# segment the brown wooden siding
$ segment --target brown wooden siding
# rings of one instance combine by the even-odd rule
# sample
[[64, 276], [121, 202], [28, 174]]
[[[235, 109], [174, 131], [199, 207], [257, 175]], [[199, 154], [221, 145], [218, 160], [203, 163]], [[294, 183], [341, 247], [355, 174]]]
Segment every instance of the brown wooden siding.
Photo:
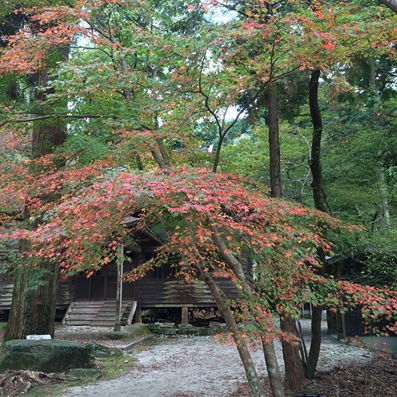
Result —
[[[66, 309], [73, 300], [73, 282], [70, 280], [60, 282], [58, 286], [57, 309]], [[0, 281], [0, 310], [10, 310], [12, 301], [12, 296], [14, 283], [10, 281]]]
[[[200, 307], [216, 307], [216, 304], [208, 287], [202, 281], [189, 282], [173, 279], [171, 273], [176, 269], [166, 265], [161, 268], [156, 268], [148, 273], [146, 277], [136, 282], [136, 298], [138, 306], [143, 308], [158, 307], [177, 307], [183, 305], [188, 305]], [[155, 255], [155, 250], [160, 246], [159, 242], [147, 236], [142, 234], [140, 244], [141, 252], [132, 254], [132, 261], [135, 266], [139, 266]], [[230, 299], [235, 299], [237, 296], [237, 289], [233, 283], [229, 280], [223, 279], [218, 279], [217, 282]]]
[[0, 310], [9, 310], [11, 306], [12, 298], [13, 287], [14, 283], [9, 281], [1, 281], [0, 284]]
[[58, 287], [57, 305], [57, 309], [67, 309], [69, 305], [73, 302], [74, 298], [74, 284], [73, 279], [67, 279], [69, 280], [61, 281], [59, 282]]
[[[203, 282], [199, 281], [189, 283], [184, 281], [174, 280], [151, 279], [145, 278], [137, 282], [137, 302], [139, 307], [172, 307], [184, 305], [188, 305], [202, 307], [216, 307], [216, 304], [209, 289]], [[219, 280], [218, 283], [230, 299], [237, 298], [237, 290], [233, 283], [229, 280]]]

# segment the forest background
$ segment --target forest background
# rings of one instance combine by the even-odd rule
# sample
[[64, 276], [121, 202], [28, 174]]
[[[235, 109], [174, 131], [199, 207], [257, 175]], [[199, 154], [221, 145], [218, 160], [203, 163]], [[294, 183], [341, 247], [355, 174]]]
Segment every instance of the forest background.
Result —
[[[19, 252], [1, 270], [20, 280], [15, 291], [8, 336], [19, 337], [43, 323], [52, 334], [51, 313], [44, 311], [35, 318], [36, 297], [25, 303], [24, 291], [46, 285], [47, 302], [55, 299], [57, 279], [84, 271], [89, 275], [105, 263], [124, 260], [117, 247], [130, 236], [122, 223], [126, 216], [140, 215], [140, 227], [157, 221], [169, 234], [156, 262], [150, 262], [132, 278], [176, 256], [180, 273], [189, 279], [203, 277], [209, 286], [214, 276], [225, 275], [235, 280], [253, 306], [242, 309], [250, 318], [254, 317], [262, 331], [269, 327], [269, 307], [287, 317], [296, 315], [296, 304], [310, 289], [312, 302], [340, 306], [344, 296], [359, 294], [356, 303], [371, 304], [371, 315], [391, 315], [397, 303], [392, 294], [396, 286], [396, 181], [397, 175], [396, 108], [396, 18], [394, 2], [336, 2], [286, 1], [208, 2], [108, 0], [6, 1], [1, 11], [0, 104], [1, 158], [0, 204], [3, 247], [20, 240]], [[360, 273], [349, 275], [357, 287], [339, 286], [320, 270], [326, 254], [365, 259]], [[241, 251], [255, 261], [260, 282], [253, 286], [239, 272]], [[388, 286], [385, 301], [374, 300], [358, 285]], [[29, 306], [30, 320], [20, 318]]]

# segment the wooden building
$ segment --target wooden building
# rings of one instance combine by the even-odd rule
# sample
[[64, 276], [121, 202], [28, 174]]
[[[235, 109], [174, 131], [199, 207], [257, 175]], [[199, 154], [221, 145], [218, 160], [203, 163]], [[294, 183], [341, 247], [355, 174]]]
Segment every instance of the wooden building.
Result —
[[[158, 321], [178, 323], [203, 323], [220, 318], [215, 302], [206, 284], [199, 281], [189, 282], [175, 277], [176, 269], [168, 263], [149, 272], [141, 279], [135, 282], [124, 282], [122, 286], [122, 308], [123, 322], [131, 321], [131, 316], [137, 322], [153, 323]], [[111, 262], [89, 278], [83, 273], [72, 277], [59, 283], [57, 306], [57, 320], [62, 320], [64, 324], [75, 325], [114, 326], [118, 278], [117, 265]], [[148, 230], [136, 235], [134, 239], [138, 243], [132, 247], [125, 247], [131, 251], [131, 261], [126, 261], [123, 266], [123, 273], [131, 271], [134, 266], [142, 264], [156, 255], [155, 251], [162, 242]], [[2, 279], [0, 283], [0, 310], [3, 315], [3, 319], [7, 318], [11, 303], [13, 282]], [[230, 298], [235, 298], [238, 290], [230, 280], [218, 279], [218, 283]]]

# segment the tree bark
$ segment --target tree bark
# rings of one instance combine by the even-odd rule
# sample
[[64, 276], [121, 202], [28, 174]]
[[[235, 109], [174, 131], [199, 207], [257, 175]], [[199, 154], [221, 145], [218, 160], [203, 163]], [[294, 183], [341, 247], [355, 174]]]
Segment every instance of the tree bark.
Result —
[[[282, 340], [282, 344], [283, 356], [285, 367], [285, 382], [287, 386], [295, 392], [301, 392], [303, 389], [304, 372], [303, 369], [302, 361], [299, 354], [299, 350], [298, 346], [296, 342], [291, 342]], [[280, 324], [281, 330], [288, 334], [296, 335], [295, 324], [294, 319], [290, 315], [286, 314], [280, 319]]]
[[[312, 71], [309, 87], [309, 101], [311, 118], [313, 126], [311, 158], [309, 163], [312, 175], [312, 189], [315, 208], [327, 213], [325, 194], [323, 188], [323, 184], [321, 162], [321, 143], [323, 128], [320, 109], [318, 102], [318, 92], [320, 72], [319, 70]], [[312, 313], [311, 338], [311, 343], [308, 358], [305, 364], [305, 377], [310, 379], [314, 377], [320, 352], [321, 342], [321, 316], [322, 306], [313, 307]], [[325, 256], [325, 252], [320, 248], [316, 251], [320, 261], [324, 266]], [[324, 272], [323, 268], [319, 271]]]
[[389, 8], [396, 13], [397, 13], [397, 0], [379, 0], [380, 2], [381, 3]]
[[272, 390], [273, 397], [285, 397], [284, 390], [281, 378], [281, 375], [277, 361], [277, 357], [275, 353], [274, 341], [272, 340], [268, 341], [264, 338], [262, 338], [262, 343], [264, 354], [268, 375]]
[[[268, 102], [268, 110], [269, 142], [270, 164], [270, 179], [271, 197], [276, 198], [282, 198], [281, 169], [279, 135], [278, 112], [277, 94], [272, 87], [269, 87]], [[299, 350], [297, 344], [283, 340], [282, 345], [285, 368], [285, 384], [297, 393], [303, 390], [303, 371], [302, 362], [299, 355]], [[286, 313], [279, 323], [283, 332], [296, 334], [293, 318]]]
[[230, 306], [227, 302], [227, 298], [219, 286], [215, 282], [212, 276], [207, 271], [206, 273], [201, 265], [197, 265], [199, 273], [209, 288], [217, 304], [219, 310], [224, 318], [228, 328], [232, 335], [245, 370], [247, 379], [251, 390], [254, 397], [261, 397], [266, 396], [262, 383], [257, 373], [249, 351], [247, 344], [243, 338], [234, 317]]
[[270, 177], [271, 197], [278, 198], [282, 198], [281, 172], [280, 157], [279, 129], [278, 118], [278, 107], [277, 94], [273, 91], [271, 86], [268, 96], [268, 107], [269, 141], [270, 167]]
[[[29, 267], [21, 269], [20, 275], [15, 282], [13, 292], [11, 309], [3, 342], [16, 339], [25, 339], [27, 334], [48, 334], [54, 337], [55, 327], [55, 317], [59, 275], [59, 266], [49, 261], [42, 261], [35, 267]], [[35, 289], [31, 284], [38, 281], [35, 273], [39, 273], [39, 284]]]
[[[241, 262], [228, 250], [226, 245], [221, 236], [217, 227], [213, 225], [211, 227], [213, 240], [225, 262], [230, 266], [230, 268], [236, 277], [241, 283], [242, 289], [244, 296], [251, 298], [254, 296], [253, 291], [246, 278]], [[284, 397], [284, 388], [282, 382], [277, 360], [276, 357], [274, 343], [272, 339], [268, 340], [262, 336], [263, 349], [270, 383], [273, 395], [277, 397]], [[256, 311], [255, 307], [253, 307], [253, 317], [259, 318], [262, 315]]]
[[[56, 120], [52, 123], [47, 120], [34, 122], [32, 138], [32, 157], [35, 158], [51, 153], [54, 148], [63, 144], [66, 138], [66, 127], [64, 121], [54, 119]], [[35, 101], [41, 111], [38, 115], [43, 115], [45, 114], [42, 103], [46, 100], [47, 95], [54, 93], [54, 89], [50, 88], [45, 90], [42, 88], [47, 86], [49, 79], [49, 75], [48, 71], [44, 69], [37, 72], [37, 87], [35, 94]]]
[[307, 360], [304, 369], [306, 378], [311, 379], [313, 378], [316, 371], [317, 364], [321, 345], [321, 320], [322, 306], [314, 306], [312, 310], [311, 329], [311, 343], [309, 352]]
[[311, 79], [309, 85], [309, 97], [310, 111], [313, 128], [312, 140], [311, 159], [309, 163], [312, 174], [312, 182], [311, 186], [313, 191], [313, 196], [315, 208], [324, 212], [327, 212], [325, 195], [323, 185], [321, 162], [321, 143], [323, 128], [320, 109], [318, 102], [318, 91], [320, 72], [319, 70], [314, 70], [311, 75]]
[[[49, 334], [54, 338], [56, 305], [60, 272], [58, 263], [41, 259], [37, 259], [34, 264], [29, 264], [20, 272], [20, 276], [14, 284], [13, 295], [9, 318], [5, 335], [3, 340], [24, 339], [27, 334]], [[32, 145], [32, 159], [51, 153], [55, 147], [61, 145], [66, 139], [66, 127], [59, 119], [52, 123], [48, 121], [35, 122], [33, 126]], [[37, 73], [37, 87], [35, 95], [35, 102], [41, 113], [45, 114], [45, 107], [44, 102], [48, 94], [55, 91], [51, 88], [43, 89], [48, 85], [49, 77], [48, 70], [43, 69]], [[60, 49], [60, 57], [63, 61], [68, 58], [66, 49]], [[31, 250], [26, 244], [21, 243], [20, 251]], [[25, 208], [25, 218], [30, 219], [29, 209]], [[32, 227], [37, 227], [37, 219]]]

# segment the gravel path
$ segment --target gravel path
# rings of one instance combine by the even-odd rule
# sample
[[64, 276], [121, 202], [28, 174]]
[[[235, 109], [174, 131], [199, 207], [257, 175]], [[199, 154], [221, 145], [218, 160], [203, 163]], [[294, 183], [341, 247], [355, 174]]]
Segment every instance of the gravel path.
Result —
[[[230, 344], [223, 345], [210, 337], [179, 337], [168, 339], [158, 345], [149, 347], [142, 352], [138, 347], [130, 353], [137, 362], [137, 366], [127, 374], [117, 379], [99, 382], [85, 387], [73, 387], [64, 392], [61, 397], [81, 396], [88, 397], [100, 396], [141, 397], [226, 397], [236, 390], [238, 385], [246, 381], [245, 375], [236, 348]], [[347, 345], [324, 333], [320, 360], [318, 370], [326, 370], [335, 366], [355, 361], [368, 360], [373, 354], [367, 350]], [[259, 373], [264, 374], [266, 369], [262, 351], [257, 351], [252, 354]], [[280, 366], [283, 371], [282, 354], [280, 345], [277, 341], [276, 346]]]

